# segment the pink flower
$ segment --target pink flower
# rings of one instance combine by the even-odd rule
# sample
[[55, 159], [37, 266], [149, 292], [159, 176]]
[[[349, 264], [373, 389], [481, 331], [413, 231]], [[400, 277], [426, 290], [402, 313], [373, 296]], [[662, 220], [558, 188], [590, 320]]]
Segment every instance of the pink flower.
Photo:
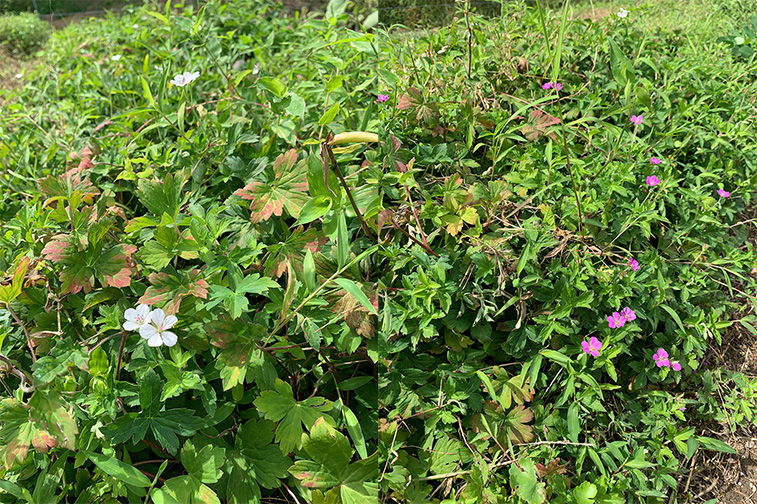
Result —
[[388, 101], [389, 97], [389, 95], [387, 94], [378, 94], [378, 102], [383, 102]]
[[634, 271], [638, 271], [640, 268], [638, 261], [635, 260], [631, 257], [630, 256], [628, 264], [630, 268]]
[[656, 362], [657, 367], [670, 367], [670, 362], [668, 358], [669, 356], [667, 352], [663, 348], [659, 348], [657, 352], [653, 356], [653, 358]]
[[643, 122], [643, 115], [637, 115], [639, 116], [633, 115], [631, 117], [631, 122], [638, 126], [639, 125]]
[[619, 312], [614, 312], [612, 316], [608, 316], [607, 318], [610, 328], [617, 328], [621, 327], [625, 324], [626, 320]]
[[552, 82], [548, 82], [542, 85], [542, 89], [547, 90], [553, 88], [554, 84]]
[[726, 198], [730, 196], [730, 192], [728, 192], [722, 189], [719, 189], [717, 192], [721, 197]]
[[559, 91], [562, 89], [562, 84], [560, 83], [555, 83], [555, 88], [558, 92]]
[[623, 317], [624, 317], [626, 321], [630, 322], [636, 319], [636, 316], [634, 311], [629, 308], [631, 307], [626, 307], [620, 312]]
[[685, 411], [686, 408], [684, 407], [680, 407], [679, 410], [681, 411]]
[[656, 175], [652, 175], [647, 177], [646, 182], [649, 186], [654, 186], [658, 185], [661, 181], [658, 179]]
[[681, 370], [681, 366], [679, 362], [673, 362], [672, 364], [671, 362], [671, 366], [675, 371], [679, 371]]
[[590, 354], [595, 357], [599, 356], [599, 351], [602, 347], [602, 343], [595, 337], [591, 337], [588, 343], [586, 340], [582, 341], [582, 349], [588, 354]]
[[656, 165], [661, 163], [661, 160], [655, 157], [651, 157], [650, 159], [650, 163]]

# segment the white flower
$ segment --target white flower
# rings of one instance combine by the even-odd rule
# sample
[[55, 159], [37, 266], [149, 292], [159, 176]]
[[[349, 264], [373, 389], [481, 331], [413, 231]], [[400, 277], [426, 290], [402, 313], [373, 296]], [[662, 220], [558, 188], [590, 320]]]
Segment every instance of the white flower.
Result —
[[18, 74], [15, 74], [15, 78], [17, 79], [21, 79], [23, 76], [24, 75], [20, 73], [16, 73]]
[[123, 325], [123, 329], [130, 331], [139, 329], [143, 326], [149, 324], [151, 319], [151, 313], [148, 305], [142, 304], [139, 304], [136, 309], [131, 308], [127, 309], [124, 315], [126, 321]]
[[173, 84], [180, 87], [183, 87], [192, 82], [199, 77], [200, 73], [196, 72], [192, 73], [187, 71], [183, 74], [176, 75], [173, 80], [169, 81]]
[[174, 326], [179, 321], [174, 315], [166, 316], [162, 309], [158, 308], [150, 313], [152, 324], [144, 325], [139, 328], [140, 336], [148, 341], [148, 345], [152, 347], [157, 347], [163, 344], [170, 347], [177, 343], [178, 339], [176, 334], [167, 330]]
[[256, 62], [253, 67], [252, 74], [255, 75], [259, 73], [261, 66], [262, 65], [258, 62]]
[[138, 24], [133, 24], [132, 27], [133, 29], [137, 29], [138, 28]]
[[118, 62], [121, 58], [123, 56], [119, 55], [113, 55], [112, 57], [111, 55], [111, 60], [115, 62]]
[[617, 15], [620, 18], [625, 18], [631, 12], [623, 8], [621, 8]]

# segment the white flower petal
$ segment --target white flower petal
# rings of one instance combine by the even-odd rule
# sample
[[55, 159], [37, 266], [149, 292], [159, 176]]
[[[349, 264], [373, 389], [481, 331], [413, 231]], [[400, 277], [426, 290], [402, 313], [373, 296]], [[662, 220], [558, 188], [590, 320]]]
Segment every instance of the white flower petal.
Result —
[[165, 318], [163, 325], [162, 324], [163, 329], [168, 329], [174, 326], [178, 321], [177, 317], [173, 316], [174, 315], [170, 315]]
[[150, 312], [150, 308], [148, 305], [144, 304], [139, 304], [136, 308], [136, 312], [144, 318], [148, 316]]
[[148, 341], [148, 346], [153, 347], [157, 347], [164, 343], [160, 333], [156, 331], [156, 334], [149, 338]]
[[148, 339], [159, 333], [156, 327], [150, 324], [139, 327], [139, 331], [141, 338]]
[[136, 321], [139, 315], [139, 314], [136, 309], [130, 308], [125, 311], [124, 316], [125, 319], [131, 321]]
[[166, 346], [171, 347], [175, 345], [177, 343], [178, 339], [177, 335], [175, 333], [168, 331], [164, 331], [163, 333], [162, 331], [162, 336], [163, 340], [166, 345]]
[[141, 326], [134, 322], [133, 321], [127, 320], [127, 321], [123, 323], [123, 329], [128, 331], [132, 331], [137, 329]]
[[159, 328], [161, 327], [165, 319], [165, 312], [159, 308], [155, 308], [151, 313], [151, 319], [155, 326]]

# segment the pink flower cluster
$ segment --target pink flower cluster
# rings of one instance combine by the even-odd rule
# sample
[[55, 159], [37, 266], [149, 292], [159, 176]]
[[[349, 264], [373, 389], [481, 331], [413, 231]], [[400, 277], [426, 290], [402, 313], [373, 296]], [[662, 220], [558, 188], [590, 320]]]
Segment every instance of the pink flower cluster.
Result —
[[542, 89], [546, 90], [554, 88], [556, 91], [560, 91], [562, 88], [562, 84], [560, 83], [556, 83], [548, 82], [542, 85]]
[[628, 262], [629, 268], [630, 266], [633, 271], [638, 271], [640, 268], [638, 261], [634, 260], [633, 257], [630, 257]]
[[681, 366], [679, 362], [670, 362], [669, 358], [669, 354], [663, 349], [659, 348], [653, 356], [655, 362], [657, 367], [667, 367], [671, 368], [676, 371], [681, 371]]
[[389, 95], [387, 94], [378, 94], [378, 102], [383, 102], [388, 101], [389, 97]]
[[630, 322], [636, 319], [635, 312], [628, 307], [626, 307], [620, 312], [615, 312], [610, 316], [607, 317], [608, 323], [611, 329], [622, 327], [624, 326], [626, 322]]

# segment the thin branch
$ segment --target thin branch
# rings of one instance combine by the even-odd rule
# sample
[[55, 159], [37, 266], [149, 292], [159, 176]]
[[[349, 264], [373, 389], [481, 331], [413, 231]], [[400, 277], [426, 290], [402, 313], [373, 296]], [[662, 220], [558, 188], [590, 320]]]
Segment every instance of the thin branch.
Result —
[[6, 303], [6, 307], [14, 319], [21, 327], [26, 337], [28, 347], [31, 353], [32, 361], [33, 363], [37, 361], [36, 353], [35, 353], [30, 336], [24, 324], [15, 313], [11, 308], [9, 303]]

